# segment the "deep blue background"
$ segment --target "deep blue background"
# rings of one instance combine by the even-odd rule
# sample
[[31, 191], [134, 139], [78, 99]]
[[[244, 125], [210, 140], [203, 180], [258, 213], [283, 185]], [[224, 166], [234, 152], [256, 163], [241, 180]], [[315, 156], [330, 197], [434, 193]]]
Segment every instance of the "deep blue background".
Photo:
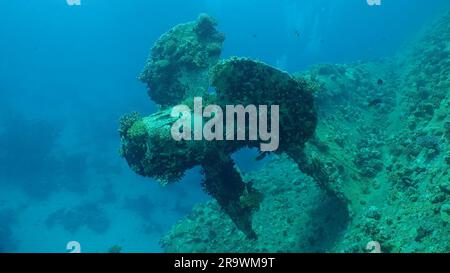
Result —
[[[227, 37], [223, 57], [235, 55], [255, 58], [292, 72], [300, 71], [312, 64], [357, 61], [393, 55], [414, 38], [430, 20], [449, 6], [448, 0], [382, 0], [381, 7], [369, 7], [365, 0], [100, 0], [82, 0], [82, 6], [68, 6], [64, 0], [0, 0], [0, 247], [0, 251], [63, 252], [68, 241], [79, 240], [84, 251], [101, 252], [114, 245], [122, 245], [125, 251], [160, 251], [158, 240], [179, 218], [187, 214], [193, 205], [209, 198], [200, 191], [198, 170], [191, 171], [182, 183], [165, 188], [133, 174], [118, 155], [119, 139], [117, 133], [117, 121], [122, 114], [135, 111], [147, 114], [155, 110], [153, 103], [147, 98], [145, 86], [136, 80], [153, 44], [160, 35], [176, 24], [194, 20], [203, 11], [219, 19], [219, 28]], [[240, 167], [245, 170], [256, 167], [250, 161], [249, 152], [237, 156]]]

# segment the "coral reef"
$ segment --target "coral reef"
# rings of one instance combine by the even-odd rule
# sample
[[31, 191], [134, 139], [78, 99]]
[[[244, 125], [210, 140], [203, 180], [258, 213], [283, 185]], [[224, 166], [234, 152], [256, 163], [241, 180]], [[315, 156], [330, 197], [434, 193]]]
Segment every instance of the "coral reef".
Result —
[[175, 105], [188, 97], [192, 97], [196, 95], [201, 95], [207, 91], [209, 86], [209, 79], [208, 75], [211, 69], [219, 60], [221, 53], [224, 40], [224, 36], [216, 30], [216, 23], [214, 19], [205, 14], [201, 14], [196, 22], [178, 25], [162, 36], [156, 43], [153, 48], [144, 70], [139, 77], [141, 81], [147, 84], [149, 88], [149, 94], [152, 100], [161, 106]]
[[260, 208], [253, 216], [253, 225], [258, 237], [257, 241], [250, 239], [236, 229], [235, 225], [215, 201], [196, 206], [191, 214], [174, 226], [170, 232], [160, 241], [166, 252], [293, 252], [307, 251], [312, 252], [323, 252], [333, 246], [335, 239], [346, 227], [347, 217], [346, 208], [338, 201], [323, 193], [311, 179], [300, 172], [296, 163], [284, 155], [274, 157], [263, 170], [244, 174], [243, 180], [247, 183], [252, 183], [256, 189], [264, 195]]
[[[140, 175], [154, 178], [165, 184], [178, 181], [186, 171], [198, 165], [202, 166], [205, 177], [203, 184], [204, 190], [215, 198], [240, 229], [250, 237], [255, 238], [255, 234], [251, 226], [251, 215], [257, 209], [262, 198], [259, 193], [252, 188], [251, 184], [244, 183], [231, 158], [232, 153], [244, 147], [259, 147], [260, 141], [249, 140], [245, 141], [175, 141], [171, 135], [171, 127], [177, 119], [170, 116], [171, 108], [160, 111], [148, 117], [140, 118], [134, 114], [125, 117], [121, 122], [122, 153], [132, 169]], [[218, 90], [216, 94], [205, 94], [206, 101], [221, 106], [239, 104], [243, 105], [252, 104], [284, 105], [283, 111], [280, 115], [281, 133], [284, 137], [277, 152], [285, 152], [292, 150], [291, 143], [299, 144], [294, 150], [300, 153], [305, 142], [313, 135], [317, 122], [312, 93], [306, 81], [295, 80], [289, 75], [265, 64], [242, 58], [232, 58], [218, 64], [214, 69], [212, 77], [212, 84]], [[292, 100], [295, 95], [298, 99]], [[134, 121], [133, 125], [128, 121]], [[187, 100], [187, 104], [192, 103]]]
[[[450, 252], [449, 203], [449, 134], [450, 78], [450, 12], [439, 20], [407, 50], [391, 59], [338, 65], [320, 65], [298, 74], [298, 79], [310, 81], [309, 86], [315, 86], [315, 97], [319, 119], [315, 136], [309, 140], [303, 150], [288, 152], [291, 159], [275, 156], [263, 170], [243, 175], [264, 197], [260, 205], [261, 209], [253, 215], [253, 226], [259, 240], [247, 241], [224, 216], [215, 202], [200, 205], [186, 218], [181, 221], [160, 241], [166, 252], [366, 252], [367, 242], [379, 241], [383, 252]], [[332, 199], [328, 213], [311, 213], [311, 207], [324, 205], [324, 198]], [[312, 183], [297, 171], [292, 160], [299, 166], [302, 172], [311, 176], [317, 183]], [[296, 195], [303, 188], [308, 196]], [[314, 231], [309, 230], [312, 219], [316, 220], [313, 226]], [[289, 209], [301, 205], [291, 214]], [[330, 227], [341, 226], [336, 230]]]
[[[214, 69], [212, 84], [217, 89], [218, 104], [225, 108], [226, 105], [282, 105], [283, 107], [280, 113], [280, 130], [279, 134], [283, 136], [279, 148], [277, 152], [285, 152], [294, 143], [299, 146], [309, 140], [314, 133], [317, 123], [317, 115], [310, 86], [306, 80], [300, 79], [295, 80], [288, 74], [267, 65], [244, 58], [235, 58], [224, 61], [218, 64]], [[257, 144], [257, 142], [253, 142], [248, 145], [251, 146]]]
[[[244, 58], [233, 58], [223, 61], [216, 65], [224, 37], [215, 30], [216, 24], [208, 15], [202, 14], [195, 23], [179, 25], [160, 38], [152, 50], [152, 55], [140, 78], [150, 86], [150, 97], [162, 107], [160, 111], [148, 117], [142, 118], [134, 113], [121, 118], [119, 132], [122, 142], [121, 153], [127, 161], [132, 170], [141, 175], [154, 178], [165, 184], [178, 181], [186, 171], [198, 165], [202, 166], [205, 179], [202, 184], [206, 192], [215, 198], [239, 229], [252, 239], [257, 237], [251, 225], [252, 214], [258, 210], [263, 197], [250, 183], [244, 183], [231, 158], [232, 153], [244, 147], [260, 147], [262, 141], [249, 140], [243, 141], [177, 141], [172, 138], [171, 133], [172, 126], [178, 119], [171, 116], [171, 106], [181, 103], [190, 105], [193, 98], [200, 96], [208, 103], [220, 106], [224, 109], [228, 105], [284, 105], [280, 117], [282, 139], [277, 152], [283, 152], [303, 158], [303, 145], [314, 133], [317, 123], [317, 118], [311, 86], [306, 80], [296, 79], [285, 73], [263, 63]], [[216, 90], [213, 95], [208, 92], [210, 81]], [[308, 168], [303, 160], [299, 166], [304, 169]], [[239, 117], [235, 115], [231, 118], [235, 120]], [[237, 132], [232, 132], [236, 139]], [[250, 131], [247, 125], [245, 132]], [[292, 143], [296, 144], [293, 149]]]

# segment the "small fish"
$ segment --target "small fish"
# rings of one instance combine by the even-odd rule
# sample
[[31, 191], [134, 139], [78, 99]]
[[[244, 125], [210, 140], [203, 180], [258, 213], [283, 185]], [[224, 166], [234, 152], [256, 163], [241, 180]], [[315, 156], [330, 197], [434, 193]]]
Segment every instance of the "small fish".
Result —
[[384, 81], [382, 79], [378, 79], [377, 84], [380, 86], [384, 84]]
[[296, 37], [300, 37], [301, 34], [300, 33], [298, 30], [295, 30], [294, 34]]
[[383, 103], [382, 99], [376, 98], [378, 99], [374, 99], [368, 102], [368, 107], [372, 107], [380, 104]]

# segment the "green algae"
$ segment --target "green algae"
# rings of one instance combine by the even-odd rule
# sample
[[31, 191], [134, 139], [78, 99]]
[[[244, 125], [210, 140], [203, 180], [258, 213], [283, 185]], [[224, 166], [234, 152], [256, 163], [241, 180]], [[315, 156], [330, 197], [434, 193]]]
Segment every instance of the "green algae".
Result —
[[[448, 171], [450, 146], [448, 121], [450, 94], [450, 57], [448, 49], [450, 38], [450, 14], [446, 14], [408, 49], [393, 58], [375, 61], [344, 64], [319, 65], [297, 74], [299, 79], [305, 79], [313, 85], [318, 114], [318, 122], [315, 136], [306, 145], [304, 152], [315, 155], [314, 164], [323, 167], [328, 178], [327, 184], [319, 185], [300, 173], [294, 155], [289, 158], [275, 156], [262, 170], [244, 174], [244, 180], [252, 182], [254, 186], [264, 197], [260, 204], [260, 208], [253, 216], [253, 227], [258, 237], [256, 241], [247, 240], [236, 230], [214, 202], [198, 206], [189, 216], [178, 223], [162, 240], [162, 245], [167, 252], [367, 252], [366, 245], [373, 240], [379, 242], [383, 252], [450, 252], [449, 204], [448, 183], [450, 176]], [[377, 105], [370, 104], [374, 97], [381, 101]], [[326, 207], [315, 212], [314, 207]]]
[[214, 19], [205, 14], [201, 14], [197, 21], [178, 25], [160, 37], [160, 38], [155, 44], [145, 66], [143, 71], [139, 77], [142, 82], [146, 83], [149, 89], [149, 95], [152, 100], [158, 104], [164, 106], [176, 105], [187, 97], [200, 96], [207, 93], [209, 85], [209, 74], [211, 69], [219, 60], [222, 50], [222, 45], [224, 41], [224, 35], [216, 30], [217, 24]]

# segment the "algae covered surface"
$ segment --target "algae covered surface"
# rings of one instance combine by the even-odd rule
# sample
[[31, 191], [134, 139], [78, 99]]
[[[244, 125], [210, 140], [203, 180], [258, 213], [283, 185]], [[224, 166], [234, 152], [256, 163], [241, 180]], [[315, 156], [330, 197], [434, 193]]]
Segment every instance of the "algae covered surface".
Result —
[[340, 0], [165, 0], [125, 1], [118, 0], [45, 1], [14, 0], [1, 3], [0, 20], [0, 252], [37, 253], [136, 253], [450, 253], [450, 0], [398, 0], [392, 1]]
[[[188, 216], [177, 223], [160, 241], [165, 252], [367, 252], [369, 242], [378, 242], [383, 252], [450, 252], [450, 242], [450, 13], [446, 13], [430, 27], [430, 31], [414, 40], [400, 54], [387, 58], [343, 64], [321, 64], [283, 78], [272, 76], [261, 66], [254, 74], [251, 67], [258, 67], [258, 62], [236, 58], [219, 63], [213, 70], [212, 85], [217, 87], [217, 94], [213, 94], [213, 101], [242, 104], [267, 102], [297, 109], [286, 113], [286, 119], [281, 118], [280, 126], [286, 128], [281, 134], [283, 140], [280, 148], [259, 171], [235, 173], [242, 180], [230, 189], [232, 168], [226, 174], [216, 170], [230, 167], [227, 163], [204, 161], [198, 158], [208, 155], [208, 148], [182, 153], [202, 166], [206, 171], [206, 189], [216, 200], [196, 206]], [[250, 213], [242, 202], [249, 190], [241, 190], [248, 186], [261, 197], [253, 201], [254, 208]], [[228, 153], [245, 146], [252, 147], [252, 143], [244, 143], [238, 147], [221, 143], [219, 148], [213, 148], [215, 152], [222, 149]], [[193, 165], [178, 160], [175, 149], [166, 156], [173, 157], [180, 171]], [[230, 195], [208, 191], [208, 184], [215, 184], [214, 191], [230, 191]], [[216, 168], [215, 176], [207, 177], [212, 168]], [[154, 91], [150, 83], [150, 94]]]

